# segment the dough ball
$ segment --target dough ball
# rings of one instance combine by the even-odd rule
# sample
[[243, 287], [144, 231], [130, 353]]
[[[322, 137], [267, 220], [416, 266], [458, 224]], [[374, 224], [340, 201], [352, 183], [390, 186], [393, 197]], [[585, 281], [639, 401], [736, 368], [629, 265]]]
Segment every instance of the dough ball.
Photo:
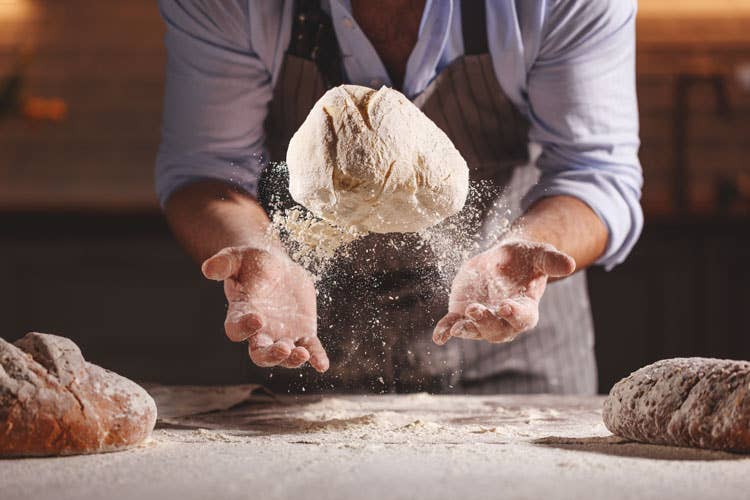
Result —
[[343, 85], [332, 89], [322, 96], [290, 141], [287, 156], [290, 180], [289, 187], [292, 197], [315, 215], [338, 226], [373, 233], [416, 232], [433, 225], [461, 210], [468, 194], [468, 169], [465, 161], [445, 133], [401, 93], [386, 87], [376, 90], [356, 85]]

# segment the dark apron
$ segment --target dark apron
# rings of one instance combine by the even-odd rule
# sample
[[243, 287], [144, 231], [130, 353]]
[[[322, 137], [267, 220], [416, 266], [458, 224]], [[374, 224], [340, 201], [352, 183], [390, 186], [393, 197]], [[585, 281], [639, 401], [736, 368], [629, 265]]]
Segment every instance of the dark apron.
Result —
[[[481, 341], [453, 339], [444, 346], [433, 345], [431, 335], [435, 323], [447, 310], [449, 279], [429, 265], [432, 250], [414, 235], [369, 235], [355, 243], [350, 256], [334, 263], [320, 288], [318, 333], [331, 359], [331, 370], [322, 376], [309, 370], [251, 369], [252, 377], [278, 391], [408, 392], [413, 391], [480, 393], [595, 393], [596, 369], [593, 351], [593, 329], [584, 272], [549, 285], [540, 305], [539, 326], [506, 344], [491, 344]], [[452, 62], [413, 102], [446, 133], [468, 162], [471, 182], [490, 182], [497, 187], [496, 195], [468, 201], [477, 209], [456, 215], [466, 230], [476, 234], [482, 248], [491, 246], [504, 219], [520, 216], [520, 199], [538, 179], [538, 170], [528, 160], [528, 122], [506, 97], [495, 76], [487, 43], [484, 1], [461, 3], [465, 55]], [[316, 0], [297, 0], [291, 39], [275, 88], [266, 123], [266, 142], [272, 161], [284, 161], [288, 143], [313, 106], [328, 88], [343, 83], [338, 45], [330, 19]], [[283, 169], [270, 167], [262, 174], [258, 195], [269, 212], [296, 206], [287, 190], [288, 180]]]

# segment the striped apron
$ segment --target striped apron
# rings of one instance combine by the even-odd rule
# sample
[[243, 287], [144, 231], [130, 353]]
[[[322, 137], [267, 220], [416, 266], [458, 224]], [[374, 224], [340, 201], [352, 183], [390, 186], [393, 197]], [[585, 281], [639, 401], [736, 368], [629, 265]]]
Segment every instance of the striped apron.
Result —
[[[430, 338], [435, 323], [447, 310], [448, 286], [436, 286], [438, 270], [430, 269], [430, 250], [413, 235], [369, 235], [355, 243], [350, 256], [334, 264], [320, 288], [318, 332], [331, 360], [331, 370], [322, 376], [309, 370], [250, 369], [253, 378], [278, 391], [397, 392], [418, 391], [476, 393], [566, 393], [589, 394], [596, 392], [596, 368], [593, 350], [593, 329], [584, 271], [549, 285], [540, 303], [539, 326], [506, 344], [492, 344], [481, 341], [452, 339], [444, 346], [435, 346]], [[538, 169], [529, 161], [528, 122], [506, 97], [495, 76], [487, 42], [486, 23], [484, 1], [461, 2], [465, 55], [454, 60], [413, 102], [445, 132], [468, 162], [471, 182], [490, 181], [502, 191], [502, 212], [491, 208], [497, 204], [477, 201], [481, 215], [472, 228], [483, 246], [490, 246], [502, 219], [520, 216], [520, 199], [538, 179]], [[291, 41], [276, 84], [266, 123], [266, 144], [272, 161], [284, 161], [288, 143], [313, 106], [328, 88], [344, 82], [339, 50], [330, 17], [321, 9], [319, 0], [297, 0]], [[288, 192], [288, 176], [277, 168], [267, 168], [260, 179], [259, 198], [269, 212], [296, 206]]]

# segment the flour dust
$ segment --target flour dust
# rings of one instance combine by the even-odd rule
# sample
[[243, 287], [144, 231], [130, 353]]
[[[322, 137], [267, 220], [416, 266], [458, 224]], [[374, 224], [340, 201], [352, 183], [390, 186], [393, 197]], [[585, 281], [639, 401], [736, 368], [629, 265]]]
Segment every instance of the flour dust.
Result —
[[[446, 313], [451, 282], [463, 262], [486, 249], [505, 235], [510, 227], [508, 204], [500, 189], [486, 181], [471, 184], [466, 205], [462, 211], [436, 225], [417, 233], [363, 233], [350, 228], [341, 228], [318, 218], [283, 194], [276, 198], [277, 203], [271, 203], [272, 233], [283, 242], [291, 258], [310, 272], [317, 286], [319, 316], [318, 333], [332, 361], [325, 387], [339, 390], [364, 386], [375, 392], [426, 390], [442, 390], [426, 382], [443, 376], [447, 369], [454, 370], [449, 378], [454, 379], [460, 363], [454, 350], [444, 347], [438, 348], [432, 344], [431, 333], [435, 323]], [[296, 390], [310, 390], [310, 381], [303, 377]], [[286, 169], [282, 163], [271, 168]]]
[[[479, 181], [471, 184], [465, 207], [462, 211], [438, 224], [416, 233], [391, 233], [385, 244], [393, 251], [406, 250], [405, 235], [416, 236], [418, 241], [416, 249], [428, 248], [434, 257], [428, 264], [438, 268], [443, 287], [448, 286], [461, 263], [490, 246], [492, 242], [500, 240], [509, 230], [511, 212], [499, 189], [487, 181]], [[351, 244], [369, 233], [361, 232], [353, 228], [343, 228], [315, 216], [300, 204], [289, 207], [273, 207], [271, 232], [284, 243], [291, 258], [309, 271], [317, 282], [325, 279], [330, 266], [334, 261], [344, 259], [369, 259], [367, 255], [353, 253]], [[482, 226], [483, 220], [499, 221], [493, 228]], [[282, 162], [270, 168], [286, 168]], [[276, 205], [282, 204], [277, 198]]]
[[362, 235], [355, 230], [341, 228], [315, 216], [300, 207], [292, 207], [272, 214], [272, 227], [277, 236], [283, 241], [292, 260], [303, 266], [312, 274], [316, 281], [320, 280], [328, 265], [334, 257], [345, 252], [348, 244]]

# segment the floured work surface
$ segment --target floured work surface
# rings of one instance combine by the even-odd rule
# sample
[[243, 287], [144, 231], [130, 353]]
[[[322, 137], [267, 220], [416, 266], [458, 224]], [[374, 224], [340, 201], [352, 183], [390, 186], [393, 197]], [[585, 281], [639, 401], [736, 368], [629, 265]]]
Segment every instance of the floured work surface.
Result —
[[368, 498], [406, 498], [453, 499], [462, 494], [472, 498], [681, 498], [745, 498], [750, 488], [750, 456], [629, 443], [609, 435], [601, 421], [602, 398], [535, 396], [433, 396], [420, 394], [391, 396], [271, 398], [261, 395], [234, 409], [201, 415], [166, 419], [158, 426], [151, 441], [134, 450], [106, 455], [0, 461], [1, 499], [148, 499], [261, 498], [265, 499]]

